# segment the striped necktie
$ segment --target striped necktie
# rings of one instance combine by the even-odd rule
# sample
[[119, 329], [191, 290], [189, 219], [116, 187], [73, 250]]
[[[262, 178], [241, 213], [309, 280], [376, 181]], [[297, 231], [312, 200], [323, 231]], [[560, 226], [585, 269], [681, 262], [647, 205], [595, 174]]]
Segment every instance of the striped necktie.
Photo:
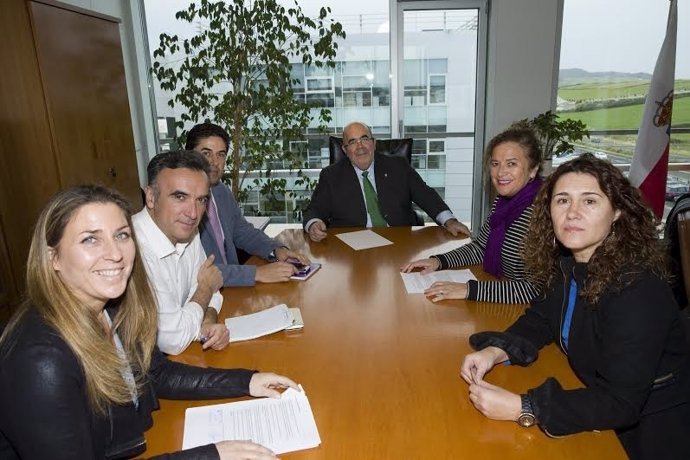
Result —
[[388, 225], [382, 215], [379, 207], [377, 195], [372, 184], [368, 178], [368, 171], [362, 172], [364, 194], [367, 208], [372, 223], [372, 227], [384, 227]]

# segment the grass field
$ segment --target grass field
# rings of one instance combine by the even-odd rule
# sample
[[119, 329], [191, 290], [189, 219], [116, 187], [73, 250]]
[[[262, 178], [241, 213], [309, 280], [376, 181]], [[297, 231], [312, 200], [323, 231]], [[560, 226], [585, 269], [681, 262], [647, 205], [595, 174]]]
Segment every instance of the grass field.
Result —
[[[607, 130], [630, 129], [639, 129], [643, 108], [643, 104], [639, 104], [628, 106], [577, 112], [563, 112], [558, 115], [563, 118], [569, 118], [583, 121], [587, 125], [590, 130]], [[672, 123], [673, 127], [690, 127], [690, 97], [675, 97], [673, 107]]]
[[[599, 151], [603, 152], [630, 160], [632, 157], [637, 137], [636, 135], [600, 135], [589, 139], [585, 139], [581, 142], [577, 143], [577, 148], [586, 151]], [[681, 162], [685, 163], [690, 162], [690, 134], [674, 134], [671, 139], [670, 152], [670, 162]]]
[[[643, 104], [636, 104], [623, 107], [615, 107], [608, 109], [588, 110], [580, 112], [562, 112], [558, 114], [562, 118], [570, 118], [583, 121], [590, 130], [639, 129], [642, 116]], [[584, 140], [583, 147], [598, 150], [602, 150], [625, 156], [632, 156], [637, 136], [631, 135], [614, 135], [600, 137], [597, 142]], [[677, 128], [690, 128], [690, 97], [676, 97], [673, 102], [673, 126]], [[686, 162], [690, 161], [690, 134], [674, 134], [671, 138], [671, 161], [677, 161]], [[613, 85], [622, 92], [624, 87], [617, 84], [589, 84], [592, 92], [596, 91], [596, 86], [605, 86], [610, 89]], [[559, 96], [562, 96], [559, 88]]]
[[[583, 83], [568, 85], [559, 87], [558, 94], [560, 98], [570, 101], [576, 102], [592, 100], [625, 98], [637, 96], [644, 97], [647, 93], [649, 89], [649, 81], [637, 80], [629, 80], [627, 81], [599, 82]], [[690, 91], [690, 80], [676, 80], [674, 89], [676, 94], [684, 92]]]
[[[634, 80], [596, 81], [560, 86], [558, 94], [560, 98], [574, 102], [597, 100], [605, 100], [645, 96], [649, 88], [649, 81]], [[560, 117], [581, 120], [592, 130], [638, 130], [644, 106], [640, 103], [635, 105], [559, 113]], [[585, 141], [581, 147], [600, 150], [628, 157], [632, 155], [636, 138], [634, 135], [600, 136], [594, 140]], [[690, 128], [690, 80], [676, 80], [672, 124], [676, 128]], [[671, 161], [690, 161], [690, 134], [673, 134], [671, 141]]]

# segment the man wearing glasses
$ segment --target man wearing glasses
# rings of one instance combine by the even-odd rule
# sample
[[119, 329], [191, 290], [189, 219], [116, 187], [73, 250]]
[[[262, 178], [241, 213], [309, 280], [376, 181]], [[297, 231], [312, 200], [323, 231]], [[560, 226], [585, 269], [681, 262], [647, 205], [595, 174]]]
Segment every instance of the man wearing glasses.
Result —
[[415, 216], [412, 206], [413, 201], [440, 225], [444, 226], [451, 234], [469, 236], [469, 229], [455, 218], [449, 208], [437, 193], [427, 185], [405, 159], [375, 154], [376, 142], [368, 126], [360, 122], [352, 122], [344, 127], [342, 148], [348, 160], [343, 159], [323, 169], [309, 206], [305, 211], [303, 222], [305, 230], [313, 241], [320, 241], [327, 237], [327, 227], [354, 227], [409, 226], [415, 224]]

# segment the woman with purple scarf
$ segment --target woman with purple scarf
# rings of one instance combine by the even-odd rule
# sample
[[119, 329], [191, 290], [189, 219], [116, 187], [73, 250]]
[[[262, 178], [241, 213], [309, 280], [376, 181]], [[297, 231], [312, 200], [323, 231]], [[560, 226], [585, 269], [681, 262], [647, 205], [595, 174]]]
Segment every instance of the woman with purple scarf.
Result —
[[402, 268], [403, 273], [422, 268], [422, 275], [434, 271], [483, 264], [484, 270], [499, 279], [490, 281], [471, 281], [467, 283], [437, 282], [424, 292], [433, 302], [448, 299], [466, 299], [489, 302], [508, 303], [527, 303], [539, 293], [539, 289], [527, 279], [527, 273], [521, 254], [522, 249], [532, 213], [532, 203], [542, 184], [538, 174], [541, 161], [541, 150], [539, 141], [531, 130], [521, 125], [515, 125], [491, 139], [486, 151], [485, 161], [496, 196], [489, 215], [476, 238], [469, 243], [449, 252], [409, 263]]

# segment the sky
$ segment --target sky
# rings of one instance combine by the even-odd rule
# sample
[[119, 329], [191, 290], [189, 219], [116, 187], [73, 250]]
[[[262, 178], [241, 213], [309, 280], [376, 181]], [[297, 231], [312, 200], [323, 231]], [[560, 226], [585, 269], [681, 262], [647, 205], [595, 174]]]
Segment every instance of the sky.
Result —
[[[564, 20], [561, 44], [561, 68], [581, 68], [590, 71], [652, 72], [664, 37], [670, 1], [664, 0], [565, 0], [564, 9]], [[690, 0], [679, 0], [676, 60], [676, 78], [690, 79]], [[606, 12], [601, 8], [604, 3]]]
[[[665, 32], [670, 0], [564, 0], [564, 20], [561, 47], [561, 68], [580, 68], [592, 72], [607, 71], [652, 73]], [[174, 13], [187, 5], [189, 0], [144, 0], [148, 21], [149, 40], [151, 51], [158, 47], [158, 35], [163, 31], [178, 30], [186, 24], [174, 19]], [[389, 2], [381, 0], [298, 0], [306, 12], [315, 12], [319, 6], [331, 4], [333, 15], [347, 14], [351, 16], [354, 11], [362, 15], [387, 14]], [[690, 0], [678, 0], [678, 23], [676, 77], [690, 79]]]

